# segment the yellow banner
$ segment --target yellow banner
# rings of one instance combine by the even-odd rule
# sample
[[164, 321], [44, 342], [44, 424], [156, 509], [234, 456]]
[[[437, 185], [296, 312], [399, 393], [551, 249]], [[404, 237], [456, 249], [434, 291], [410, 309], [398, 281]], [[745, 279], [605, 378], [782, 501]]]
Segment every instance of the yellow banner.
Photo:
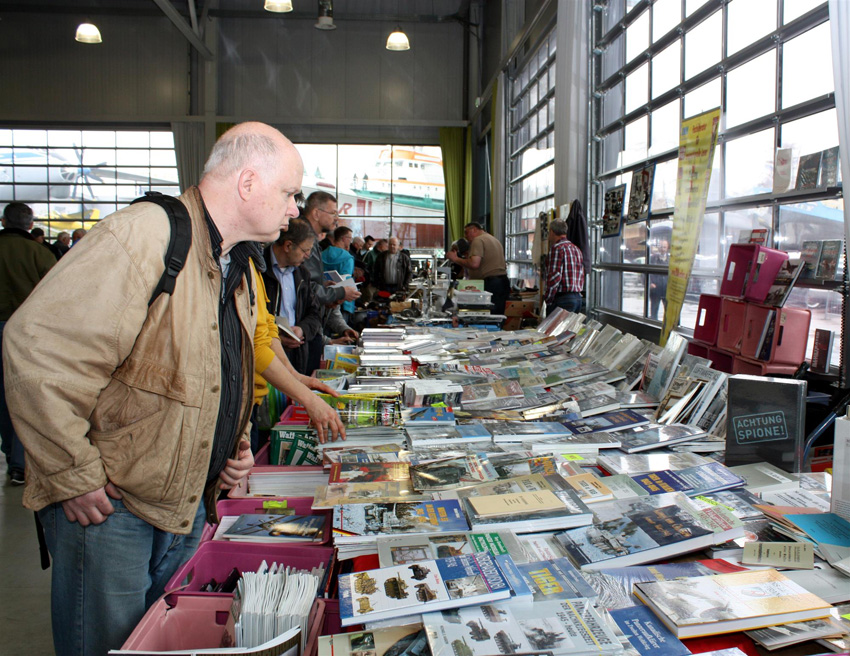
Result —
[[712, 162], [719, 128], [720, 108], [684, 120], [681, 125], [676, 194], [670, 250], [667, 301], [660, 344], [664, 346], [671, 331], [678, 326], [682, 308], [699, 241], [712, 167]]

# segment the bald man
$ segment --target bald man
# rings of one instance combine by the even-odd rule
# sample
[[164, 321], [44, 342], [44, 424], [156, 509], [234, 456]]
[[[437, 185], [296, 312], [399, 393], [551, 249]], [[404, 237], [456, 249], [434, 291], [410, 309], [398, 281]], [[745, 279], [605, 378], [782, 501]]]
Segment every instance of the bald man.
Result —
[[[253, 339], [257, 318], [257, 283], [249, 261], [263, 262], [257, 242], [273, 242], [298, 212], [295, 199], [301, 188], [303, 165], [296, 149], [279, 131], [261, 123], [243, 123], [226, 132], [213, 147], [200, 184], [179, 197], [191, 218], [192, 244], [172, 295], [162, 293], [148, 306], [163, 271], [170, 230], [166, 213], [155, 203], [136, 203], [97, 223], [31, 294], [5, 327], [6, 392], [11, 415], [28, 455], [24, 505], [38, 512], [53, 561], [53, 630], [56, 655], [99, 655], [120, 647], [179, 566], [196, 550], [205, 518], [214, 519], [216, 494], [239, 483], [254, 463], [248, 443], [253, 395]], [[293, 390], [307, 399], [311, 395], [301, 382], [292, 380]]]

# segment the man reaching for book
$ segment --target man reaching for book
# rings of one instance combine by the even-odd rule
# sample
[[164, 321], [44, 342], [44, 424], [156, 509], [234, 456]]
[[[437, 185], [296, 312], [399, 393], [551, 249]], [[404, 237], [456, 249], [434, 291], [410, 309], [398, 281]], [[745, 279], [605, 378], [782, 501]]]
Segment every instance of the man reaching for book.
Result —
[[[257, 318], [257, 282], [249, 262], [263, 266], [257, 242], [273, 242], [298, 212], [295, 200], [301, 186], [303, 167], [298, 151], [278, 130], [260, 123], [243, 123], [224, 133], [212, 150], [200, 184], [181, 195], [191, 226], [191, 245], [171, 293], [154, 294], [164, 270], [164, 256], [172, 236], [166, 212], [151, 201], [134, 204], [101, 221], [49, 273], [5, 326], [4, 357], [7, 399], [13, 421], [28, 455], [24, 505], [38, 512], [53, 561], [52, 617], [56, 654], [99, 655], [120, 647], [176, 570], [195, 551], [206, 516], [214, 517], [217, 492], [240, 483], [254, 463], [248, 440], [253, 393], [253, 341]], [[292, 381], [293, 397], [313, 394], [299, 381]], [[325, 414], [312, 420], [326, 427], [332, 410], [316, 405]]]

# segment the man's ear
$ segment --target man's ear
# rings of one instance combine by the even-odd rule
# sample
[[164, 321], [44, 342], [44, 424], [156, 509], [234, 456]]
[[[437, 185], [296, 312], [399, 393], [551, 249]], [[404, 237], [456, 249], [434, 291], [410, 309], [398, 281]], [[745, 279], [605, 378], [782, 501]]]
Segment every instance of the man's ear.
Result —
[[237, 190], [240, 197], [243, 201], [247, 201], [252, 193], [255, 189], [258, 182], [258, 177], [256, 172], [251, 169], [245, 169], [240, 174], [237, 183]]

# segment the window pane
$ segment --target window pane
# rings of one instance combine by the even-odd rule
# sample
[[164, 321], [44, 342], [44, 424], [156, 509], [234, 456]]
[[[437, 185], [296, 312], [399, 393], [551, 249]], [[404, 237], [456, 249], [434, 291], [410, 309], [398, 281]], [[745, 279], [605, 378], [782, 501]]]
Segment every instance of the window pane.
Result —
[[626, 30], [626, 62], [630, 61], [647, 49], [649, 42], [649, 11], [644, 11]]
[[829, 290], [821, 288], [794, 286], [784, 306], [792, 308], [807, 309], [811, 312], [811, 321], [809, 329], [806, 351], [806, 358], [810, 360], [812, 353], [815, 329], [829, 330], [834, 333], [834, 343], [831, 362], [832, 366], [840, 366], [840, 343], [842, 332], [842, 324], [841, 319], [843, 298], [840, 291]]
[[637, 108], [647, 103], [648, 97], [648, 78], [649, 66], [648, 63], [642, 65], [626, 78], [626, 114]]
[[698, 276], [691, 276], [688, 285], [679, 323], [683, 327], [691, 329], [695, 326], [699, 301], [700, 294], [719, 294], [719, 278], [709, 278]]
[[679, 143], [680, 109], [680, 101], [676, 100], [652, 112], [651, 117], [651, 142], [650, 155], [655, 155], [678, 147]]
[[625, 129], [625, 147], [622, 166], [627, 166], [647, 157], [648, 141], [647, 135], [648, 121], [648, 117], [644, 116], [627, 125]]
[[667, 33], [681, 22], [681, 0], [657, 0], [652, 7], [653, 16], [652, 35], [653, 43], [661, 37]]
[[[639, 264], [646, 264], [646, 253], [648, 233], [647, 222], [642, 222], [623, 226], [622, 260], [624, 263]], [[628, 189], [627, 194], [626, 198], [628, 198]]]
[[810, 99], [832, 92], [834, 88], [830, 29], [828, 21], [787, 42], [783, 47], [782, 86], [782, 107], [789, 107]]
[[686, 8], [686, 16], [689, 16], [695, 11], [705, 4], [707, 0], [686, 0], [685, 6]]
[[824, 3], [824, 0], [783, 0], [783, 22], [786, 24], [801, 16], [816, 7]]
[[48, 134], [48, 145], [51, 147], [80, 147], [82, 140], [81, 131], [50, 130]]
[[652, 60], [652, 97], [655, 98], [680, 83], [681, 49], [681, 40], [677, 40], [655, 56]]
[[625, 5], [624, 0], [610, 0], [603, 9], [604, 15], [604, 24], [603, 29], [606, 34], [609, 31], [624, 17], [625, 13], [624, 9]]
[[622, 130], [617, 130], [610, 134], [603, 139], [603, 170], [607, 171], [621, 167], [622, 139]]
[[47, 131], [43, 130], [13, 130], [13, 146], [36, 147], [47, 147]]
[[146, 148], [150, 147], [150, 132], [119, 131], [116, 134], [116, 145], [120, 148]]
[[764, 246], [773, 247], [772, 234], [773, 216], [771, 207], [755, 207], [725, 213], [725, 240], [724, 244], [727, 252], [729, 244], [740, 243], [748, 240], [750, 232], [755, 229], [764, 228], [770, 232], [770, 238]]
[[726, 175], [725, 179], [726, 189], [726, 197], [746, 196], [770, 192], [772, 188], [772, 174], [774, 155], [774, 129], [769, 129], [731, 141], [726, 144]]
[[778, 247], [789, 252], [795, 258], [805, 240], [844, 239], [843, 216], [843, 199], [817, 201], [795, 204], [781, 205], [779, 209], [778, 234]]
[[722, 11], [717, 11], [685, 35], [685, 78], [688, 79], [714, 65], [720, 62], [722, 55]]
[[623, 114], [623, 94], [624, 84], [621, 82], [607, 91], [602, 101], [603, 105], [603, 125], [607, 125], [614, 121], [618, 120]]
[[776, 54], [773, 50], [727, 73], [726, 127], [729, 128], [771, 113], [775, 110], [776, 84]]
[[721, 103], [721, 83], [719, 78], [701, 86], [685, 95], [684, 106], [684, 116], [686, 119], [706, 111], [719, 107]]
[[727, 29], [727, 56], [736, 53], [741, 49], [776, 29], [777, 19], [777, 0], [733, 0], [728, 4]]
[[781, 137], [782, 147], [786, 148], [791, 147], [793, 151], [792, 155], [795, 161], [802, 155], [813, 153], [838, 145], [838, 139], [837, 114], [835, 109], [834, 109], [781, 125]]
[[621, 274], [617, 271], [602, 271], [599, 276], [600, 286], [600, 305], [605, 308], [619, 310], [620, 306]]
[[653, 194], [651, 204], [651, 211], [653, 212], [674, 207], [675, 199], [677, 174], [678, 168], [677, 159], [673, 159], [665, 162], [658, 163], [656, 166], [653, 188]]
[[641, 273], [631, 273], [623, 272], [623, 286], [622, 311], [640, 316], [644, 316], [646, 275]]
[[625, 36], [621, 33], [613, 42], [609, 44], [602, 56], [603, 68], [603, 78], [607, 78], [619, 70], [624, 64], [624, 42]]
[[722, 266], [725, 255], [725, 249], [719, 249], [720, 239], [719, 212], [705, 213], [699, 240], [697, 252], [694, 263], [694, 271], [722, 273], [718, 270]]

